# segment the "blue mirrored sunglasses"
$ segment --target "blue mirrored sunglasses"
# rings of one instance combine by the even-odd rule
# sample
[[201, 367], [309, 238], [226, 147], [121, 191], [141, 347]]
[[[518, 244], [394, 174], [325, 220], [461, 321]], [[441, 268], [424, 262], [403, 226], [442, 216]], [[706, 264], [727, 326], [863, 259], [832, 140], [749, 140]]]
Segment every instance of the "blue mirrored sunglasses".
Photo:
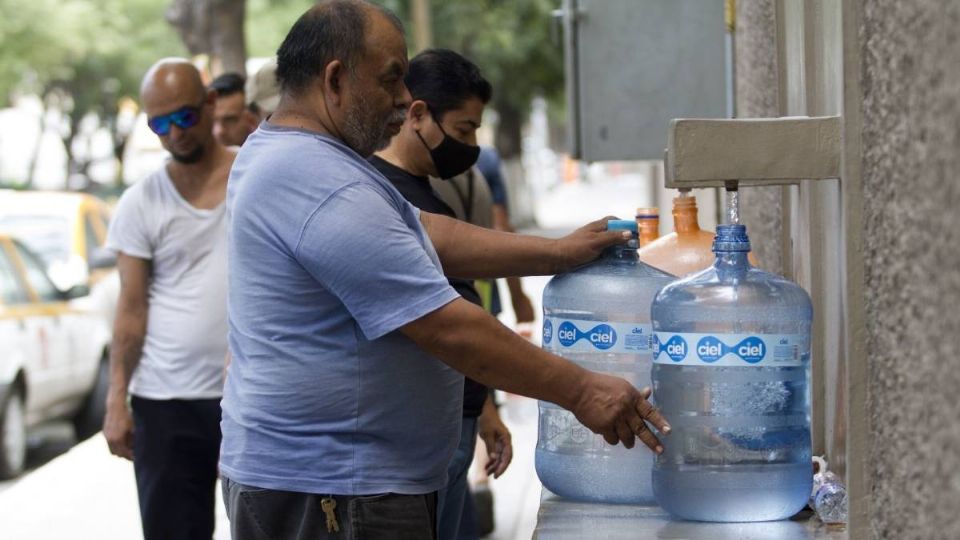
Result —
[[153, 117], [148, 119], [148, 125], [153, 132], [160, 136], [168, 135], [173, 124], [182, 129], [188, 129], [196, 125], [200, 120], [203, 103], [198, 106], [185, 106], [177, 110], [167, 114]]

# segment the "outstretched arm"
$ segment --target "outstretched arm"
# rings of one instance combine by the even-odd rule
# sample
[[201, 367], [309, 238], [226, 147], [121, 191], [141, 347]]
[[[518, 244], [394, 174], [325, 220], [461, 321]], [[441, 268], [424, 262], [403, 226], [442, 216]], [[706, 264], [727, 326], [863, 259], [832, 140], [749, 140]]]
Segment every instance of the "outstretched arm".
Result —
[[649, 389], [639, 391], [624, 379], [589, 371], [565, 359], [534, 346], [508, 329], [481, 308], [459, 298], [399, 329], [424, 350], [471, 378], [488, 386], [555, 403], [573, 412], [580, 422], [611, 444], [621, 442], [628, 448], [632, 448], [637, 437], [654, 451], [661, 451], [660, 443], [645, 422], [650, 422], [663, 433], [670, 433], [666, 422], [648, 400]]
[[445, 272], [448, 276], [466, 278], [490, 278], [535, 275], [549, 275], [562, 272], [597, 258], [606, 247], [628, 242], [630, 233], [623, 231], [606, 231], [607, 218], [593, 222], [560, 239], [553, 239], [502, 232], [475, 226], [446, 216], [421, 212], [421, 221], [439, 256]]

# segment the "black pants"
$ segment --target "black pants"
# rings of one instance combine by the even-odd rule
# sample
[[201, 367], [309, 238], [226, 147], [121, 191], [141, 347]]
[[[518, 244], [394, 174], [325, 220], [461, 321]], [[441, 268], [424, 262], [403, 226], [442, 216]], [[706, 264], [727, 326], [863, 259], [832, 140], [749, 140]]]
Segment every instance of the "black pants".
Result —
[[134, 462], [143, 531], [145, 540], [211, 540], [215, 526], [215, 487], [218, 471], [219, 448], [221, 439], [220, 426], [221, 411], [219, 399], [186, 400], [152, 400], [134, 396], [131, 401], [134, 423]]
[[[424, 495], [401, 495], [392, 493], [364, 496], [321, 495], [264, 489], [239, 484], [223, 476], [222, 489], [233, 540], [432, 540], [436, 538], [437, 492]], [[329, 529], [322, 503], [323, 499], [333, 499], [337, 503], [332, 511], [339, 529], [335, 533]]]

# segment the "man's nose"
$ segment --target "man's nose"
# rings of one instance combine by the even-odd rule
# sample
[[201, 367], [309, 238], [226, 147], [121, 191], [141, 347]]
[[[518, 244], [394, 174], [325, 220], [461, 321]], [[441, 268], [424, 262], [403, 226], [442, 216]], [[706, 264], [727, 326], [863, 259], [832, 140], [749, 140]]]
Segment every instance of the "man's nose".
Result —
[[409, 108], [409, 107], [412, 102], [412, 97], [407, 86], [403, 83], [401, 83], [400, 91], [395, 98], [395, 104], [396, 108], [405, 110]]
[[168, 137], [172, 139], [178, 139], [185, 134], [187, 130], [179, 126], [175, 123], [171, 122], [170, 129], [169, 134], [168, 132]]

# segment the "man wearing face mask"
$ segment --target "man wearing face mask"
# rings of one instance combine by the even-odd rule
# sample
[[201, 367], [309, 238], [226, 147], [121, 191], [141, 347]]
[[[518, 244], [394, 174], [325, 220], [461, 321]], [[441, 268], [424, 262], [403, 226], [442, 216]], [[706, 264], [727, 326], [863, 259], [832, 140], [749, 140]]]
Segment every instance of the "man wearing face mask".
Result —
[[[404, 124], [388, 147], [370, 158], [370, 162], [394, 185], [407, 201], [423, 211], [454, 217], [456, 213], [432, 190], [430, 176], [448, 180], [467, 172], [476, 162], [481, 149], [476, 144], [476, 131], [480, 125], [484, 108], [491, 98], [492, 88], [473, 63], [451, 50], [432, 49], [420, 53], [410, 61], [408, 72], [404, 79], [413, 99]], [[478, 432], [483, 436], [489, 458], [487, 470], [497, 476], [503, 473], [512, 459], [512, 446], [509, 432], [500, 419], [489, 392], [485, 386], [467, 377], [465, 381], [460, 442], [448, 469], [448, 484], [438, 495], [438, 538], [456, 538], [467, 495], [467, 472], [472, 461]], [[471, 279], [449, 278], [450, 285], [465, 299], [479, 306], [484, 305]], [[476, 537], [476, 531], [464, 531], [460, 538]]]

